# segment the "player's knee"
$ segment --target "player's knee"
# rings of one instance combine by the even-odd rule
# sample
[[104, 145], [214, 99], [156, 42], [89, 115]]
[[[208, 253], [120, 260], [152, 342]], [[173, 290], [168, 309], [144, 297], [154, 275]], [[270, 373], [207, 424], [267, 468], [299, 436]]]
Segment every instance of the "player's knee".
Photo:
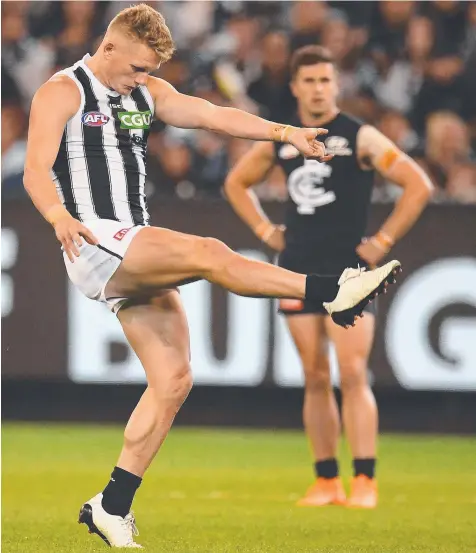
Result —
[[171, 401], [180, 405], [184, 402], [190, 391], [193, 385], [192, 373], [190, 365], [187, 361], [172, 371], [164, 386], [164, 392]]
[[231, 251], [224, 243], [217, 239], [208, 237], [198, 238], [194, 251], [197, 261], [202, 271], [206, 273], [223, 269], [226, 265], [228, 257]]
[[332, 388], [329, 367], [325, 364], [313, 363], [307, 365], [304, 371], [305, 387], [305, 391], [312, 393], [327, 391]]
[[188, 395], [193, 385], [192, 373], [189, 362], [184, 362], [174, 367], [161, 368], [162, 373], [157, 381], [152, 384], [148, 384], [153, 393], [157, 404], [164, 408], [173, 410], [178, 410]]
[[358, 358], [340, 364], [340, 386], [343, 394], [352, 392], [354, 390], [367, 386], [367, 369], [365, 361]]

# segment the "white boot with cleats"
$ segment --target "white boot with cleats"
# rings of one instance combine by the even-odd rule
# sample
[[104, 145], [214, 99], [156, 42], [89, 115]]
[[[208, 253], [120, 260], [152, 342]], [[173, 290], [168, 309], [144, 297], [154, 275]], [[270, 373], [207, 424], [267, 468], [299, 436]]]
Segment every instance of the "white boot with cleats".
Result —
[[98, 535], [111, 547], [133, 548], [142, 548], [142, 546], [134, 541], [134, 536], [139, 535], [132, 511], [124, 517], [109, 514], [102, 508], [102, 500], [103, 494], [99, 493], [81, 507], [78, 523], [83, 523], [87, 525], [90, 533], [94, 533]]
[[335, 299], [331, 302], [322, 303], [324, 307], [331, 316], [335, 323], [345, 327], [354, 325], [356, 317], [361, 315], [363, 310], [368, 303], [380, 293], [386, 293], [386, 288], [389, 283], [395, 283], [397, 274], [401, 272], [401, 265], [399, 261], [394, 260], [387, 263], [381, 267], [371, 270], [350, 268], [345, 269], [338, 282], [339, 286], [339, 290]]

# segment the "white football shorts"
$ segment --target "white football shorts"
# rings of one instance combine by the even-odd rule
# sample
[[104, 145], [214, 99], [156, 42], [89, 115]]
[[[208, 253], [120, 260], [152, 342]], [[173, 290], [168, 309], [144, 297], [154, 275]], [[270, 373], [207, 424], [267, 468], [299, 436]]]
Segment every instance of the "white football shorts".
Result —
[[97, 246], [88, 244], [83, 237], [83, 244], [79, 249], [80, 257], [74, 257], [74, 263], [71, 263], [67, 255], [63, 251], [63, 257], [68, 275], [72, 283], [88, 298], [104, 303], [112, 312], [117, 313], [128, 298], [122, 297], [107, 298], [105, 294], [106, 286], [119, 266], [133, 239], [145, 226], [134, 226], [129, 223], [120, 222], [111, 220], [102, 219], [82, 222], [86, 227], [90, 229], [99, 242]]

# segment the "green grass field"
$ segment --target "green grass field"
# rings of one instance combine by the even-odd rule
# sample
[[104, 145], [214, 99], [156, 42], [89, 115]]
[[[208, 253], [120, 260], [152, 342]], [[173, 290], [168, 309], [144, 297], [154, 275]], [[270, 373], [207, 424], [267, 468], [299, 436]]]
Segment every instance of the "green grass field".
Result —
[[[177, 428], [170, 435], [159, 457], [154, 463], [136, 497], [134, 509], [141, 534], [138, 539], [150, 552], [179, 553], [249, 552], [308, 553], [476, 552], [476, 438], [455, 438], [384, 436], [381, 440], [379, 475], [381, 502], [376, 511], [352, 511], [338, 506], [313, 509], [295, 507], [294, 502], [312, 481], [311, 464], [306, 443], [301, 432], [184, 430]], [[97, 536], [90, 536], [85, 526], [76, 524], [79, 505], [104, 487], [117, 456], [122, 430], [118, 427], [59, 425], [24, 425], [7, 423], [2, 426], [2, 553], [84, 553], [109, 550]], [[348, 481], [351, 460], [344, 447], [341, 454], [344, 475]]]

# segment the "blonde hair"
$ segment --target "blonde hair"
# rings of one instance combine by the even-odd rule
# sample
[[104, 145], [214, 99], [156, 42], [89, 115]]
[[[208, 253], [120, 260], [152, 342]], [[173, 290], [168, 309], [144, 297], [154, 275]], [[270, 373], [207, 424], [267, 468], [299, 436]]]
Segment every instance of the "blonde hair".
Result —
[[171, 58], [175, 48], [171, 34], [162, 15], [154, 9], [146, 4], [138, 4], [123, 10], [116, 15], [109, 25], [109, 29], [114, 29], [119, 28], [131, 37], [145, 44], [155, 52], [162, 62], [166, 62]]

